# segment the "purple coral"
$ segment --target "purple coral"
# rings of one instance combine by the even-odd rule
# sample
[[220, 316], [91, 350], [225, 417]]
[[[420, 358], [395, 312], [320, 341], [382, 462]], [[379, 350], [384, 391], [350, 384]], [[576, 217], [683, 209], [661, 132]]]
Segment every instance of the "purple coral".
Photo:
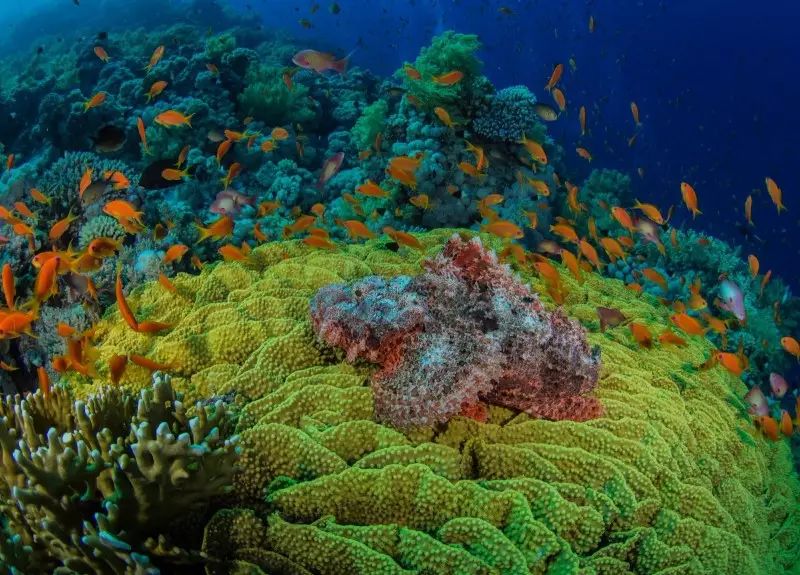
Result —
[[584, 395], [596, 386], [600, 364], [598, 352], [589, 347], [583, 328], [559, 312], [547, 313], [536, 295], [476, 239], [466, 242], [454, 234], [440, 254], [424, 263], [426, 272], [413, 278], [405, 276], [388, 279], [371, 276], [352, 285], [334, 284], [321, 289], [312, 301], [311, 312], [315, 331], [322, 341], [345, 350], [349, 362], [361, 357], [382, 366], [372, 379], [377, 417], [398, 426], [425, 425], [442, 422], [459, 413], [474, 413], [480, 400], [526, 412], [537, 417], [583, 421], [601, 415], [602, 407], [594, 397]]

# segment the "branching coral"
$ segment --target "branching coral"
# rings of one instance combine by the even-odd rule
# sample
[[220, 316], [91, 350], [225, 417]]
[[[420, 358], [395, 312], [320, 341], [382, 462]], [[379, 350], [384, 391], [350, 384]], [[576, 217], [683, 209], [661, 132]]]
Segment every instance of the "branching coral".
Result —
[[40, 391], [24, 398], [8, 397], [0, 406], [0, 447], [2, 454], [0, 489], [0, 510], [8, 519], [6, 530], [10, 537], [31, 550], [28, 558], [39, 572], [49, 571], [57, 560], [72, 573], [158, 573], [156, 566], [199, 559], [198, 552], [171, 547], [169, 539], [190, 542], [187, 514], [202, 512], [212, 498], [222, 495], [230, 488], [237, 458], [236, 437], [231, 435], [233, 421], [223, 402], [196, 406], [194, 417], [175, 394], [168, 379], [160, 379], [138, 397], [110, 388], [84, 402], [74, 402], [68, 391], [54, 388], [47, 397]]
[[540, 417], [583, 420], [599, 416], [603, 409], [595, 399], [583, 396], [596, 385], [600, 365], [598, 352], [590, 349], [583, 330], [558, 312], [547, 313], [536, 296], [497, 261], [493, 253], [486, 250], [477, 238], [467, 243], [455, 234], [447, 243], [441, 254], [423, 264], [428, 272], [414, 278], [400, 277], [387, 281], [371, 276], [351, 286], [334, 285], [321, 289], [312, 303], [313, 327], [324, 342], [344, 348], [350, 361], [360, 356], [383, 366], [372, 380], [378, 417], [400, 426], [440, 423], [483, 399]]

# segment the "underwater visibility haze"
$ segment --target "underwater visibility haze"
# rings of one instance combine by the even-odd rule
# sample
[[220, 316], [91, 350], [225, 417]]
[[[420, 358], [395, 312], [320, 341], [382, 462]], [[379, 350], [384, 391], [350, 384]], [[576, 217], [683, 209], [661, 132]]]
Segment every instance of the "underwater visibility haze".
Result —
[[798, 10], [786, 0], [763, 7], [714, 1], [375, 0], [40, 0], [0, 4], [0, 211], [0, 574], [216, 575], [775, 575], [800, 573], [800, 273], [798, 174], [793, 159], [800, 45], [794, 40]]

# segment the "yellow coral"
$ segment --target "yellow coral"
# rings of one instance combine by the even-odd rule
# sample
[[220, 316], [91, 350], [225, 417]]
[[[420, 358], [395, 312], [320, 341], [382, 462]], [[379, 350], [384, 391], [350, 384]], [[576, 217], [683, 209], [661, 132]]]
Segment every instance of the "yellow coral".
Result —
[[[602, 349], [603, 370], [596, 393], [605, 407], [604, 417], [583, 423], [539, 420], [491, 407], [487, 424], [456, 416], [445, 427], [398, 431], [374, 421], [368, 368], [343, 364], [335, 353], [316, 342], [309, 324], [308, 301], [320, 286], [376, 274], [418, 274], [420, 259], [437, 251], [453, 229], [419, 235], [426, 251], [383, 249], [384, 239], [331, 252], [314, 251], [298, 242], [273, 243], [254, 249], [248, 264], [220, 263], [196, 277], [178, 276], [179, 297], [152, 283], [130, 297], [138, 316], [176, 324], [165, 336], [150, 337], [132, 333], [112, 310], [98, 327], [99, 373], [107, 374], [106, 361], [114, 354], [137, 353], [171, 365], [177, 376], [172, 383], [192, 400], [233, 393], [242, 401], [239, 423], [243, 451], [235, 489], [241, 506], [262, 509], [265, 494], [273, 514], [267, 519], [246, 509], [220, 511], [209, 526], [206, 549], [233, 562], [240, 572], [391, 573], [676, 573], [778, 574], [792, 571], [800, 546], [799, 488], [786, 443], [765, 442], [727, 400], [747, 390], [723, 369], [695, 370], [712, 352], [704, 338], [690, 337], [687, 347], [639, 348], [624, 326], [599, 333], [595, 307], [614, 307], [658, 333], [666, 329], [668, 311], [653, 298], [636, 296], [620, 282], [588, 273], [580, 284], [559, 266], [568, 295], [563, 309], [588, 327], [590, 341]], [[149, 383], [147, 371], [132, 365], [120, 385], [137, 389]], [[522, 277], [540, 294], [545, 292], [541, 279], [522, 269]], [[89, 393], [95, 384], [75, 383], [78, 393]], [[739, 432], [751, 433], [755, 447], [741, 440]]]

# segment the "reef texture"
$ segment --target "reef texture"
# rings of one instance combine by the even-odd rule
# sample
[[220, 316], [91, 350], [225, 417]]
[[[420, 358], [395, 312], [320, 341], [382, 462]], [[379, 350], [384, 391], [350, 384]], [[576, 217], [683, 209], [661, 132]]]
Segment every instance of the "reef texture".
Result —
[[449, 420], [451, 416], [472, 408], [480, 398], [540, 417], [582, 421], [598, 416], [603, 410], [595, 398], [581, 396], [595, 387], [599, 371], [599, 350], [589, 349], [583, 328], [559, 312], [547, 313], [536, 295], [509, 272], [477, 238], [467, 242], [456, 234], [445, 245], [441, 254], [424, 262], [425, 273], [412, 278], [402, 276], [385, 280], [375, 275], [350, 285], [336, 284], [323, 288], [315, 297], [311, 308], [313, 328], [326, 343], [345, 348], [349, 362], [360, 356], [381, 364], [381, 369], [372, 379], [378, 418], [398, 426], [428, 425]]
[[[386, 287], [419, 275], [427, 258], [429, 269], [451, 264], [437, 255], [453, 230], [418, 235], [426, 250], [388, 249], [384, 238], [330, 252], [312, 250], [298, 241], [266, 244], [254, 250], [247, 262], [207, 266], [199, 276], [177, 275], [177, 295], [154, 283], [136, 289], [129, 300], [138, 317], [176, 324], [166, 336], [150, 337], [129, 331], [115, 309], [97, 326], [98, 370], [104, 374], [111, 355], [137, 353], [170, 365], [172, 384], [188, 401], [225, 396], [242, 405], [236, 428], [241, 451], [229, 501], [209, 519], [199, 553], [207, 559], [206, 573], [399, 574], [702, 574], [777, 574], [793, 572], [800, 547], [799, 484], [793, 472], [788, 443], [765, 441], [734, 404], [746, 387], [722, 368], [696, 370], [713, 349], [705, 338], [692, 338], [685, 347], [638, 348], [625, 326], [598, 331], [595, 306], [614, 307], [657, 332], [667, 325], [667, 310], [650, 295], [637, 296], [615, 280], [588, 273], [579, 285], [562, 269], [561, 279], [568, 292], [562, 311], [588, 328], [588, 341], [601, 349], [603, 363], [595, 394], [604, 408], [602, 416], [585, 422], [541, 420], [516, 410], [487, 405], [485, 421], [457, 415], [440, 425], [401, 429], [378, 423], [375, 394], [368, 382], [375, 368], [337, 360], [337, 351], [315, 340], [309, 303], [321, 287], [382, 276]], [[150, 387], [148, 371], [131, 364], [119, 384], [126, 391]], [[69, 387], [80, 397], [104, 385], [102, 374], [95, 382], [73, 380]], [[542, 281], [523, 268], [519, 276], [536, 294], [544, 292]], [[543, 293], [541, 302], [550, 310], [553, 302]], [[490, 248], [501, 247], [497, 241], [484, 238]], [[398, 323], [415, 321], [399, 314]]]

